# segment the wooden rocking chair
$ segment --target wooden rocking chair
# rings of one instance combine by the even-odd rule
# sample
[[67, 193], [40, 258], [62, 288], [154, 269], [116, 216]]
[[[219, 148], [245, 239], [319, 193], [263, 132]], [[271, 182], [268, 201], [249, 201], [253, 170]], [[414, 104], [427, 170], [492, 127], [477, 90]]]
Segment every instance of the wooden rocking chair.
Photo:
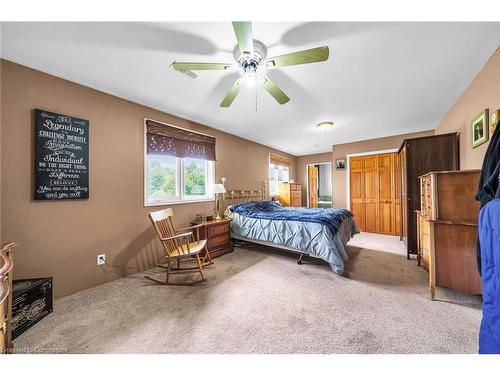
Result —
[[[176, 229], [173, 220], [173, 212], [171, 208], [158, 211], [150, 212], [149, 217], [163, 246], [166, 258], [166, 264], [158, 264], [158, 266], [167, 269], [165, 281], [149, 276], [144, 276], [145, 278], [160, 284], [169, 285], [192, 285], [200, 282], [205, 281], [203, 274], [202, 268], [213, 263], [208, 250], [206, 240], [200, 240], [199, 233], [199, 228], [204, 225], [198, 225]], [[171, 274], [185, 274], [188, 273], [199, 273], [202, 279], [189, 283], [172, 283], [168, 281]], [[197, 266], [185, 268], [181, 268], [181, 260], [196, 260]], [[192, 230], [196, 228], [196, 237], [195, 239]], [[202, 260], [199, 257], [203, 251], [205, 254]], [[175, 262], [177, 262], [176, 268], [173, 267]]]

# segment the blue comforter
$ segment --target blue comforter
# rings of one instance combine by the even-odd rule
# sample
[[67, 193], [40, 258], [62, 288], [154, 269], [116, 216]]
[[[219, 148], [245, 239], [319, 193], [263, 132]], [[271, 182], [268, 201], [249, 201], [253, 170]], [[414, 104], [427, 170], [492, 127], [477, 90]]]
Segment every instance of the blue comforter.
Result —
[[331, 231], [332, 236], [336, 235], [344, 219], [353, 216], [351, 212], [345, 209], [325, 208], [309, 208], [285, 207], [274, 201], [258, 201], [231, 206], [230, 210], [243, 216], [259, 219], [276, 220], [285, 220], [316, 223], [324, 225]]

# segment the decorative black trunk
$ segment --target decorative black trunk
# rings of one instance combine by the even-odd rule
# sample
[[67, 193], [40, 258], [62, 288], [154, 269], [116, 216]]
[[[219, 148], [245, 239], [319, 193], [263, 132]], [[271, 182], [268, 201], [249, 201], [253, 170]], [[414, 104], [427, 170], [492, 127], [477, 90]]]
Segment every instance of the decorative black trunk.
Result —
[[47, 278], [41, 278], [13, 280], [13, 297], [12, 316], [13, 340], [38, 322], [53, 311], [52, 277]]

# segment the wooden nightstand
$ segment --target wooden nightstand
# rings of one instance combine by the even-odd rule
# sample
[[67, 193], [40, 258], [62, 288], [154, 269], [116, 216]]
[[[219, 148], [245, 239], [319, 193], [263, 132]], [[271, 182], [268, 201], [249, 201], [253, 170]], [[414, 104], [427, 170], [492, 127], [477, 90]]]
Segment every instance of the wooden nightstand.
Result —
[[230, 234], [230, 220], [225, 219], [217, 220], [194, 222], [190, 224], [195, 225], [203, 224], [203, 227], [200, 231], [200, 239], [207, 239], [207, 244], [208, 250], [212, 259], [214, 258], [234, 251]]

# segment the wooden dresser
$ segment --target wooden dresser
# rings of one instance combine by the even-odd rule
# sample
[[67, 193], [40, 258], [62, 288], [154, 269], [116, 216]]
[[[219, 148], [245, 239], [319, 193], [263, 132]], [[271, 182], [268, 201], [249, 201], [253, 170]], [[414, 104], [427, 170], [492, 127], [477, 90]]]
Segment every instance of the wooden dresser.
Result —
[[417, 255], [417, 227], [415, 211], [420, 209], [420, 193], [419, 176], [432, 171], [450, 171], [459, 169], [459, 148], [458, 133], [449, 133], [404, 140], [398, 152], [400, 169], [401, 183], [401, 236], [407, 247], [407, 257], [409, 260], [411, 254]]
[[281, 183], [279, 189], [279, 201], [282, 205], [287, 206], [291, 206], [298, 207], [302, 206], [301, 193], [301, 184], [293, 183]]
[[192, 225], [202, 224], [204, 228], [200, 232], [200, 239], [207, 239], [207, 244], [208, 250], [212, 259], [234, 251], [230, 233], [230, 220], [224, 219], [219, 220], [213, 220], [197, 222], [191, 222]]
[[421, 204], [420, 210], [416, 211], [417, 225], [417, 244], [418, 250], [417, 259], [419, 263], [423, 261], [424, 268], [429, 271], [429, 288], [431, 299], [434, 299], [436, 285], [450, 288], [466, 294], [481, 294], [482, 290], [481, 279], [477, 270], [476, 253], [477, 227], [480, 204], [474, 199], [480, 176], [480, 170], [457, 171], [431, 172], [419, 177]]

